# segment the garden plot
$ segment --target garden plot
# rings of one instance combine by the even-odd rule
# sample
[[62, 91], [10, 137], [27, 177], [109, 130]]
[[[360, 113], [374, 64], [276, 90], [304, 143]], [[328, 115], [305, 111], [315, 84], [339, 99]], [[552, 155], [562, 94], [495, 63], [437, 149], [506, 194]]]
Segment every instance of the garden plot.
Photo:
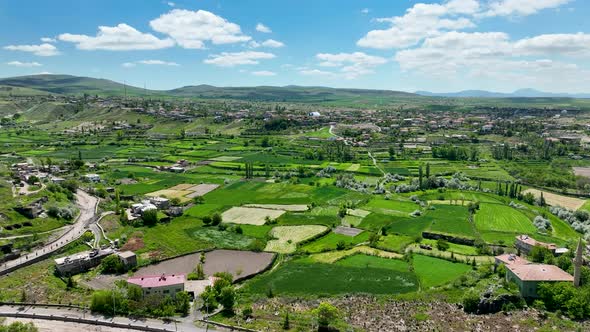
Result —
[[541, 197], [541, 191], [546, 202], [546, 203], [552, 206], [559, 206], [571, 210], [576, 211], [584, 205], [585, 201], [586, 200], [556, 194], [548, 192], [535, 189], [528, 189], [522, 192], [524, 193], [522, 194], [531, 193], [537, 198]]
[[258, 208], [274, 210], [280, 210], [292, 212], [303, 212], [308, 211], [308, 206], [306, 205], [298, 205], [276, 204], [247, 204], [243, 206], [245, 207], [254, 208]]
[[275, 227], [270, 231], [270, 235], [275, 239], [268, 241], [265, 251], [284, 253], [291, 253], [297, 250], [297, 244], [324, 232], [329, 228], [319, 225], [303, 225], [301, 226], [279, 226]]
[[247, 224], [260, 226], [266, 224], [266, 218], [268, 217], [271, 219], [277, 219], [287, 211], [281, 210], [275, 210], [259, 208], [247, 207], [233, 207], [222, 214], [222, 218], [223, 222], [227, 223], [242, 224]]
[[355, 172], [359, 170], [360, 168], [360, 164], [352, 164], [351, 166], [346, 169], [346, 171], [353, 172]]
[[214, 161], [225, 162], [230, 162], [242, 159], [242, 157], [236, 156], [221, 156], [219, 157], [211, 158], [210, 160]]
[[363, 218], [367, 216], [372, 212], [360, 209], [348, 209], [347, 212], [347, 214], [353, 216]]
[[340, 234], [352, 237], [356, 236], [364, 231], [361, 229], [360, 229], [349, 227], [347, 227], [339, 226], [334, 229], [334, 233]]
[[197, 196], [203, 196], [208, 193], [218, 188], [220, 186], [216, 184], [201, 184], [199, 185], [193, 186], [187, 189], [188, 191], [192, 191], [192, 193], [187, 195], [188, 198], [193, 198]]
[[202, 196], [214, 190], [220, 186], [216, 184], [201, 184], [197, 185], [193, 184], [179, 184], [170, 188], [160, 190], [146, 194], [146, 196], [155, 197], [159, 197], [163, 196], [169, 198], [178, 198], [182, 202], [188, 202], [193, 198], [197, 196]]

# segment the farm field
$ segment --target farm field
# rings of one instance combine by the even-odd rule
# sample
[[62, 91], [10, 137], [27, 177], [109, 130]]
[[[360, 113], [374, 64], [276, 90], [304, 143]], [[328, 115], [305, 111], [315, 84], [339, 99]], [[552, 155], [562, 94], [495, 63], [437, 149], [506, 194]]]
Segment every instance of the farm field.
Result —
[[227, 223], [242, 224], [256, 225], [260, 226], [265, 224], [267, 219], [269, 218], [274, 220], [278, 218], [286, 212], [285, 210], [271, 209], [258, 208], [250, 207], [233, 207], [222, 214], [223, 222]]
[[414, 270], [420, 281], [420, 286], [424, 289], [432, 287], [439, 286], [452, 281], [456, 279], [471, 269], [471, 266], [461, 263], [454, 263], [441, 259], [420, 255], [415, 255], [413, 258], [413, 262]]
[[350, 261], [346, 258], [334, 264], [313, 263], [303, 260], [297, 260], [286, 263], [271, 273], [254, 279], [245, 286], [247, 291], [257, 293], [264, 293], [270, 288], [278, 295], [301, 295], [306, 294], [311, 295], [356, 293], [387, 294], [406, 293], [417, 289], [418, 281], [413, 273], [409, 272], [409, 266], [402, 261], [368, 256], [351, 256]]
[[470, 238], [474, 238], [477, 235], [474, 229], [474, 226], [468, 221], [469, 213], [466, 207], [454, 205], [433, 205], [434, 210], [428, 212], [428, 216], [433, 220], [428, 231]]
[[328, 230], [327, 227], [319, 225], [304, 225], [302, 226], [279, 226], [273, 227], [269, 234], [273, 239], [268, 241], [265, 251], [281, 253], [291, 253], [297, 251], [297, 244], [312, 238]]
[[533, 194], [536, 198], [540, 198], [542, 192], [545, 200], [549, 205], [554, 206], [559, 206], [571, 210], [575, 211], [581, 208], [586, 202], [585, 200], [577, 198], [560, 195], [545, 191], [542, 191], [535, 189], [528, 189], [522, 192], [525, 193], [529, 193]]
[[521, 212], [508, 206], [497, 204], [482, 203], [480, 206], [480, 210], [476, 212], [474, 219], [478, 230], [483, 231], [496, 231], [528, 234], [529, 233], [536, 233], [536, 229], [529, 218]]

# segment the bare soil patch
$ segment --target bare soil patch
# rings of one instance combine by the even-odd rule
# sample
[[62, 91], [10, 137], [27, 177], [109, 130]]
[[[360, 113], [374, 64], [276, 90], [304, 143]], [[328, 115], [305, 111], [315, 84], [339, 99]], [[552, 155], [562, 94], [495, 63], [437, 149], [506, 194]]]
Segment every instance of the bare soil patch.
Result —
[[265, 224], [266, 220], [265, 221], [266, 217], [270, 217], [272, 219], [276, 219], [282, 215], [287, 211], [281, 210], [275, 210], [258, 208], [238, 207], [234, 207], [222, 213], [222, 218], [224, 223], [247, 224], [256, 225], [260, 226]]
[[335, 233], [344, 235], [348, 236], [353, 237], [363, 232], [363, 231], [364, 230], [351, 227], [347, 227], [339, 226], [332, 231]]
[[[215, 250], [205, 254], [204, 272], [208, 277], [217, 272], [231, 272], [235, 279], [248, 276], [258, 273], [266, 268], [272, 261], [274, 254], [271, 253], [229, 250]], [[139, 269], [135, 275], [144, 275], [175, 274], [188, 273], [192, 272], [200, 261], [200, 253], [188, 255], [168, 260]]]
[[573, 171], [576, 176], [580, 176], [589, 177], [590, 179], [590, 167], [573, 167]]
[[276, 204], [247, 204], [243, 206], [246, 207], [258, 208], [276, 210], [281, 210], [293, 212], [304, 212], [308, 210], [308, 206], [306, 205], [298, 205]]
[[574, 211], [577, 210], [584, 205], [585, 201], [586, 200], [556, 194], [548, 192], [535, 189], [528, 189], [522, 192], [525, 193], [532, 193], [536, 198], [540, 197], [542, 191], [546, 203], [552, 206], [560, 206]]

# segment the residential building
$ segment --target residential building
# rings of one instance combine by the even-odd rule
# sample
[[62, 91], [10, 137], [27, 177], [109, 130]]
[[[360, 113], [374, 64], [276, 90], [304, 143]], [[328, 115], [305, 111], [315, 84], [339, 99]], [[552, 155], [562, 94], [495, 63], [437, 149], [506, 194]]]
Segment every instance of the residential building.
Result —
[[137, 257], [135, 253], [131, 251], [124, 251], [122, 252], [118, 252], [117, 255], [125, 267], [126, 269], [130, 269], [136, 266], [137, 266]]
[[91, 182], [100, 182], [101, 180], [100, 175], [96, 174], [86, 174], [85, 176], [84, 174], [84, 179]]
[[516, 236], [516, 240], [515, 244], [516, 248], [520, 250], [522, 254], [527, 254], [531, 251], [533, 247], [537, 246], [544, 247], [550, 250], [554, 255], [558, 247], [554, 244], [550, 243], [546, 243], [538, 241], [527, 235], [520, 235]]
[[143, 294], [145, 296], [153, 295], [168, 296], [174, 297], [179, 292], [184, 291], [186, 278], [184, 274], [174, 275], [174, 274], [167, 276], [164, 274], [157, 276], [152, 275], [150, 276], [140, 276], [132, 277], [127, 280], [128, 283], [136, 285], [142, 288]]
[[521, 295], [526, 298], [534, 298], [538, 297], [537, 290], [540, 283], [555, 282], [573, 282], [575, 278], [555, 265], [542, 264], [531, 264], [516, 264], [506, 265], [506, 279], [507, 281], [516, 283], [519, 288]]

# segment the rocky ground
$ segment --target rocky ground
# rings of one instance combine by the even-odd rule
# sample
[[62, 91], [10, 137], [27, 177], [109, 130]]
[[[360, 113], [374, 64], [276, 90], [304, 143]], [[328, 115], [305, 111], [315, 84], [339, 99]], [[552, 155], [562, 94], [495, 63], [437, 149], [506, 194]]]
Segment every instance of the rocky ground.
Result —
[[[590, 322], [580, 323], [572, 322], [565, 318], [559, 319], [552, 315], [548, 315], [533, 309], [485, 315], [473, 315], [464, 313], [459, 305], [436, 301], [430, 302], [423, 302], [379, 300], [369, 296], [348, 296], [328, 301], [339, 308], [343, 314], [343, 318], [353, 329], [371, 332], [424, 331], [443, 331], [447, 332], [462, 331], [484, 332], [489, 331], [512, 331], [517, 332], [540, 331], [590, 331]], [[308, 312], [319, 304], [320, 300], [289, 300], [278, 298], [259, 301], [254, 307], [255, 311], [259, 310], [271, 313], [288, 311], [292, 313], [298, 313]], [[271, 319], [272, 315], [268, 315], [262, 319]]]

